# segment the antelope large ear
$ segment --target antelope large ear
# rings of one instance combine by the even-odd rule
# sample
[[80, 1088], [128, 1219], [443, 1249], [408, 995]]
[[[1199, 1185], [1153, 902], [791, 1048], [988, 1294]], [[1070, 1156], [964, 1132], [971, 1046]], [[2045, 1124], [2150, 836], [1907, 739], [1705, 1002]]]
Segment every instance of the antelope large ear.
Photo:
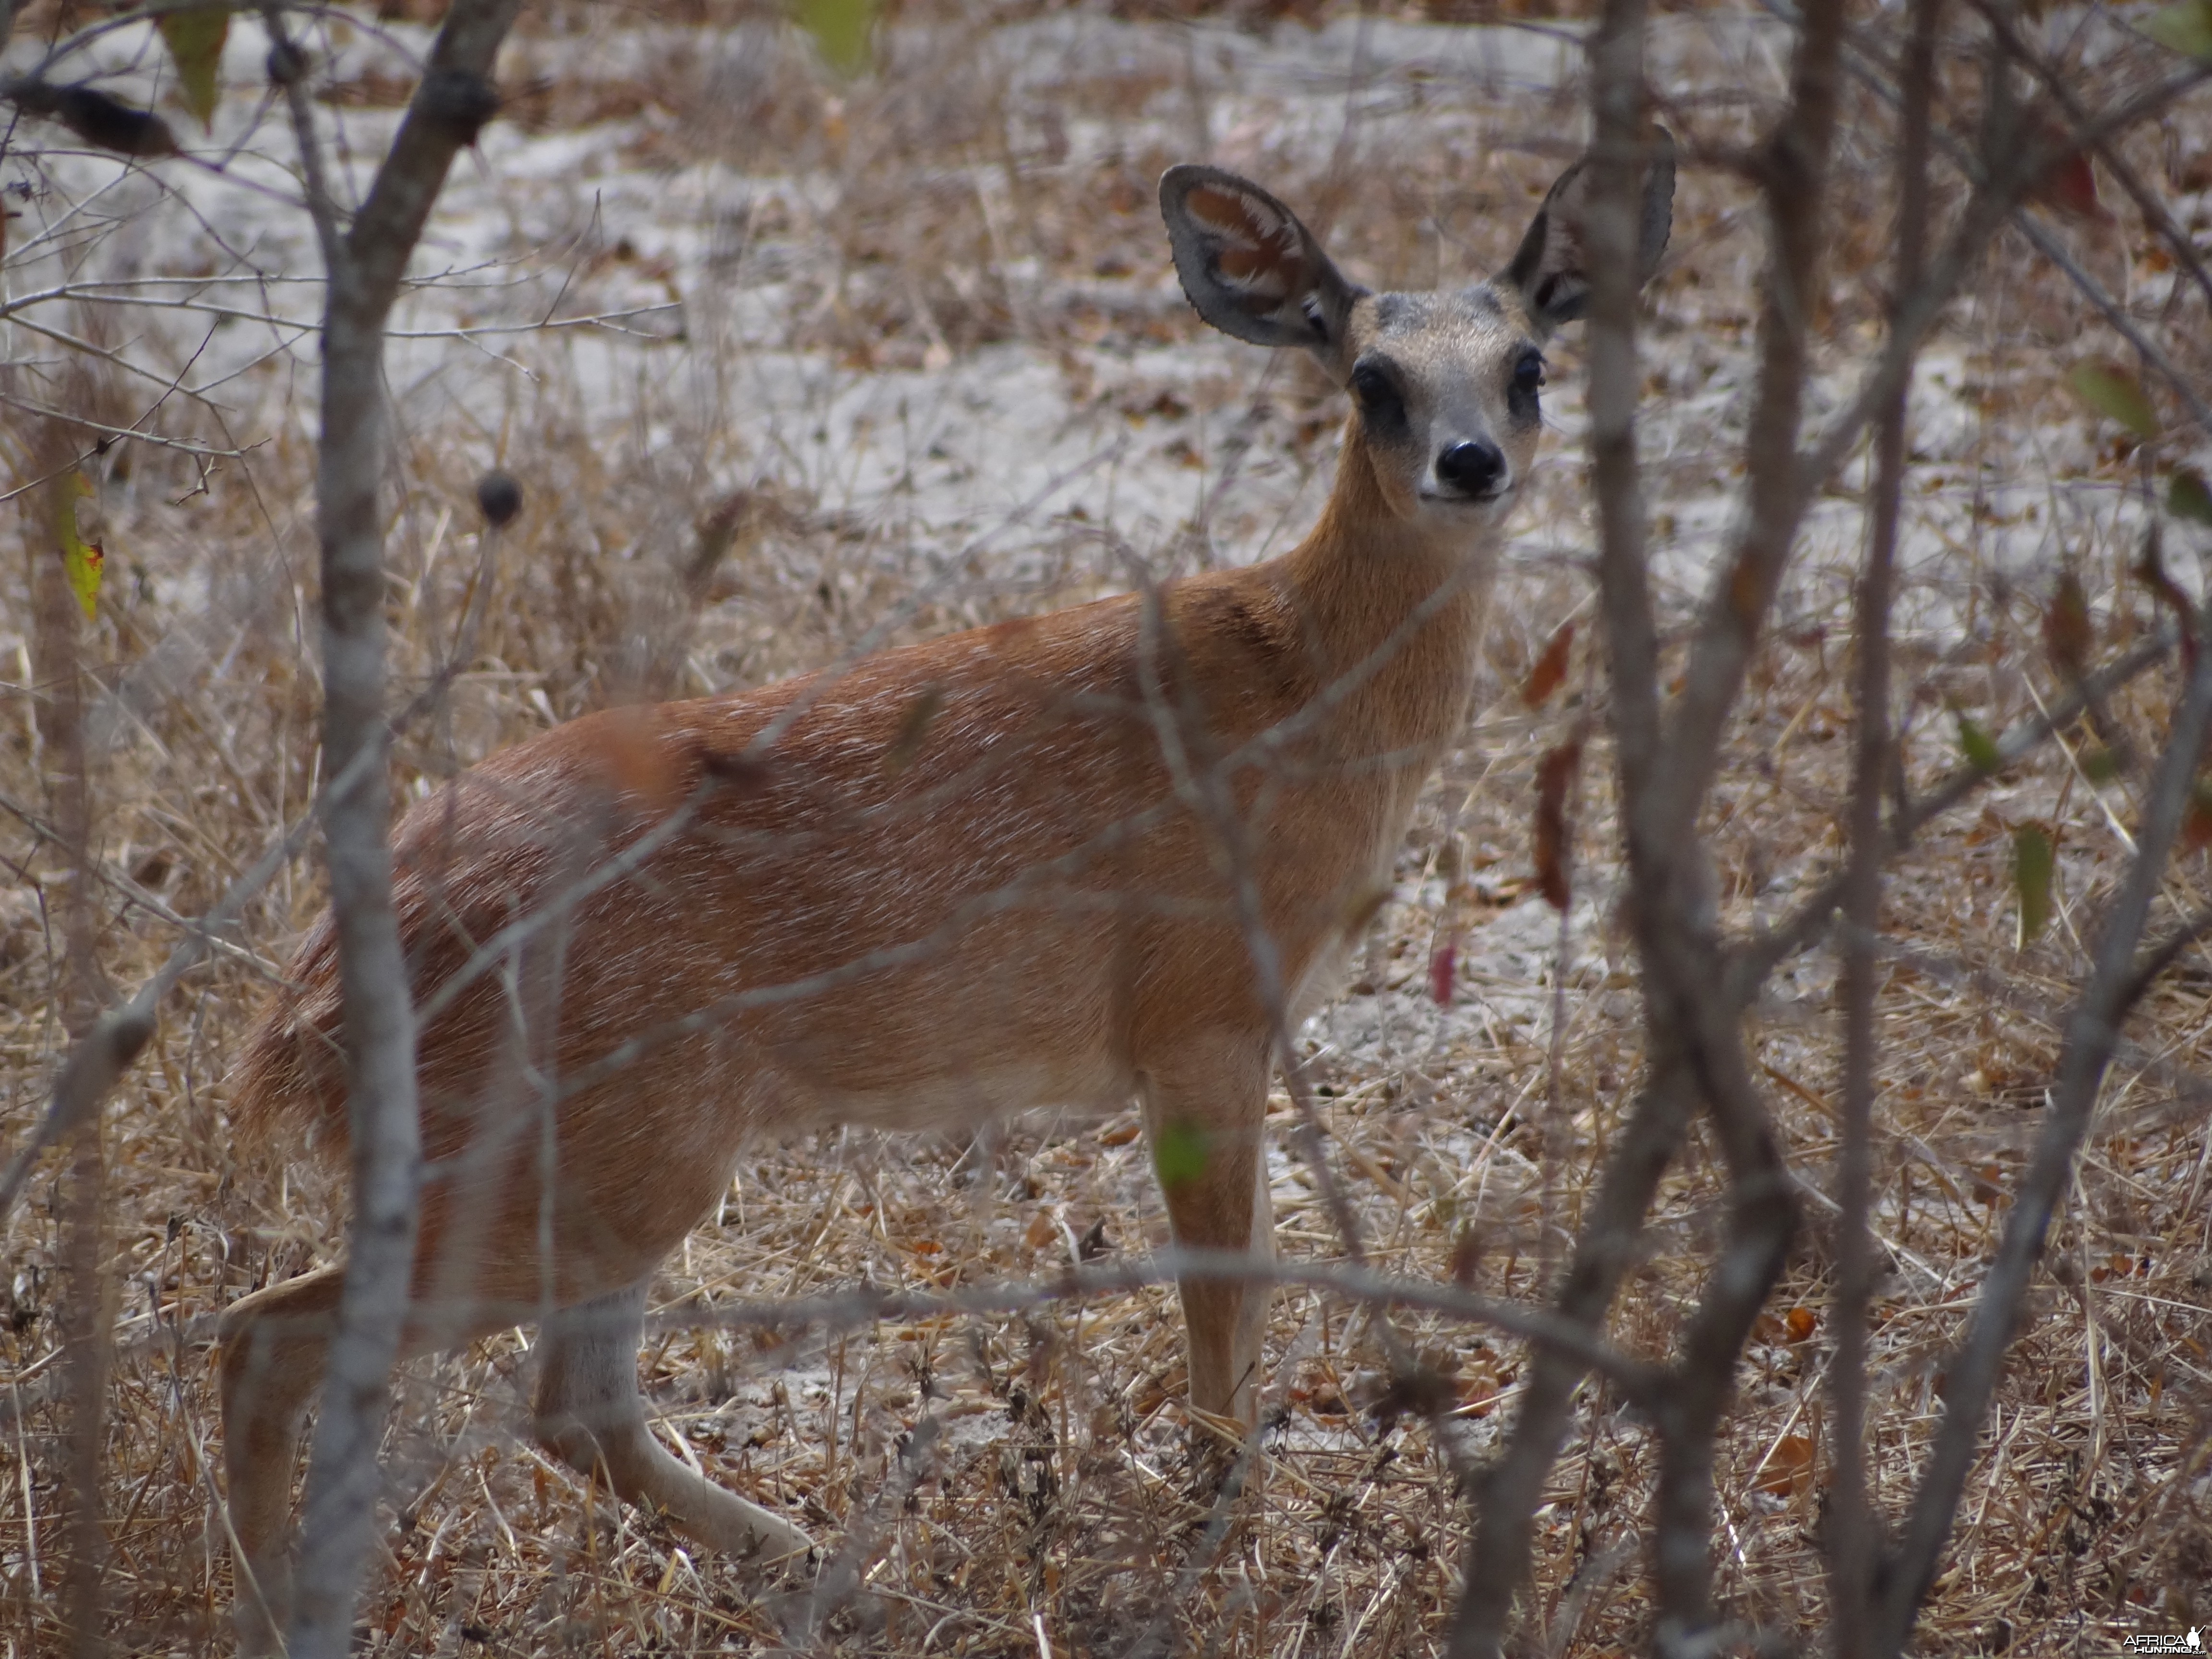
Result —
[[1237, 338], [1269, 347], [1302, 347], [1312, 351], [1340, 382], [1349, 371], [1344, 351], [1352, 305], [1366, 290], [1345, 279], [1295, 215], [1266, 191], [1240, 177], [1211, 167], [1187, 163], [1169, 168], [1159, 183], [1160, 201], [1178, 275], [1188, 299], [1205, 321]]
[[[1547, 332], [1583, 314], [1589, 287], [1584, 257], [1584, 220], [1589, 177], [1587, 155], [1572, 165], [1553, 183], [1503, 278], [1520, 292], [1534, 321]], [[1655, 273], [1669, 236], [1675, 173], [1675, 143], [1665, 128], [1652, 127], [1643, 186], [1638, 240], [1638, 281], [1639, 287]]]

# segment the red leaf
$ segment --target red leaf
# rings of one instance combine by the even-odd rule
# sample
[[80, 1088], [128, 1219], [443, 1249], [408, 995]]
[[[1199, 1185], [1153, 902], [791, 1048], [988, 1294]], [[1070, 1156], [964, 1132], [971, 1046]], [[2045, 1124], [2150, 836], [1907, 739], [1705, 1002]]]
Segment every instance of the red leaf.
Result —
[[1579, 735], [1548, 751], [1540, 763], [1538, 772], [1538, 799], [1534, 827], [1534, 852], [1537, 884], [1546, 899], [1556, 908], [1565, 911], [1571, 902], [1571, 834], [1566, 814], [1566, 798], [1579, 763], [1583, 739]]
[[1526, 677], [1520, 694], [1525, 705], [1532, 708], [1542, 705], [1563, 681], [1567, 672], [1575, 624], [1571, 619], [1562, 624], [1555, 632]]
[[2181, 831], [2181, 838], [2184, 852], [2195, 852], [2212, 845], [2212, 780], [2200, 778], [2195, 786]]
[[1455, 1239], [1450, 1256], [1449, 1274], [1453, 1283], [1471, 1290], [1476, 1284], [1486, 1243], [1482, 1231], [1474, 1226], [1463, 1226]]
[[2070, 678], [2080, 677], [2086, 666], [2092, 643], [2092, 629], [2085, 591], [2078, 574], [2070, 570], [2062, 570], [2042, 622], [2044, 643], [2052, 663]]
[[1430, 988], [1432, 1000], [1440, 1006], [1449, 1006], [1452, 999], [1455, 974], [1456, 945], [1448, 942], [1437, 947], [1432, 954], [1430, 963]]
[[2027, 116], [2025, 141], [2051, 156], [2029, 191], [2034, 199], [2061, 212], [2098, 222], [2108, 222], [2112, 217], [2100, 199], [2094, 168], [2089, 155], [2080, 147], [2072, 131], [2051, 112], [2038, 109]]
[[2054, 162], [2038, 182], [2033, 193], [2037, 199], [2059, 210], [2100, 222], [2109, 217], [2100, 201], [2094, 167], [2087, 155], [2077, 151]]

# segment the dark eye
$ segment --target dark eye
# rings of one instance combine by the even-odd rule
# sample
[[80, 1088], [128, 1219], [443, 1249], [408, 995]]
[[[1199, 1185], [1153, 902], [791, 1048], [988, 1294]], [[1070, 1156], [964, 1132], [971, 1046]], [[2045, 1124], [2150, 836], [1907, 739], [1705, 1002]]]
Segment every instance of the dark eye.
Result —
[[1404, 420], [1404, 403], [1392, 378], [1385, 370], [1372, 363], [1362, 362], [1354, 368], [1349, 386], [1362, 412], [1370, 425], [1382, 428], [1401, 425]]
[[1541, 353], [1530, 349], [1524, 352], [1516, 363], [1513, 380], [1514, 391], [1533, 397], [1545, 382], [1544, 370], [1545, 363]]

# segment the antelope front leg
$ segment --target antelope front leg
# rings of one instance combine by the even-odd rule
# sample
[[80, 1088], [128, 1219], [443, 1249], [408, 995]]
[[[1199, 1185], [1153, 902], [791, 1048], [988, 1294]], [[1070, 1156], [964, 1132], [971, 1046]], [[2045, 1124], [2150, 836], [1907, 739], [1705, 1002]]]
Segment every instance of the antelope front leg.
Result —
[[[1265, 1045], [1242, 1035], [1195, 1039], [1146, 1073], [1143, 1092], [1146, 1126], [1176, 1242], [1182, 1247], [1245, 1252], [1272, 1259], [1273, 1243], [1263, 1140], [1268, 1059]], [[1178, 1287], [1187, 1328], [1190, 1401], [1200, 1410], [1254, 1425], [1261, 1375], [1261, 1343], [1272, 1288], [1262, 1282], [1185, 1279]]]

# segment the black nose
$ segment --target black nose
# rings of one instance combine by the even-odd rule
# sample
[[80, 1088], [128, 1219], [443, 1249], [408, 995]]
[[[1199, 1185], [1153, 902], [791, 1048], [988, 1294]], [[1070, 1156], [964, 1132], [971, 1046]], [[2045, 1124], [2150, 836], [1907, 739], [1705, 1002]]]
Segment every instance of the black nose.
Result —
[[1468, 496], [1480, 496], [1492, 492], [1504, 477], [1505, 460], [1498, 448], [1486, 442], [1468, 441], [1452, 444], [1439, 455], [1435, 466], [1440, 482]]

